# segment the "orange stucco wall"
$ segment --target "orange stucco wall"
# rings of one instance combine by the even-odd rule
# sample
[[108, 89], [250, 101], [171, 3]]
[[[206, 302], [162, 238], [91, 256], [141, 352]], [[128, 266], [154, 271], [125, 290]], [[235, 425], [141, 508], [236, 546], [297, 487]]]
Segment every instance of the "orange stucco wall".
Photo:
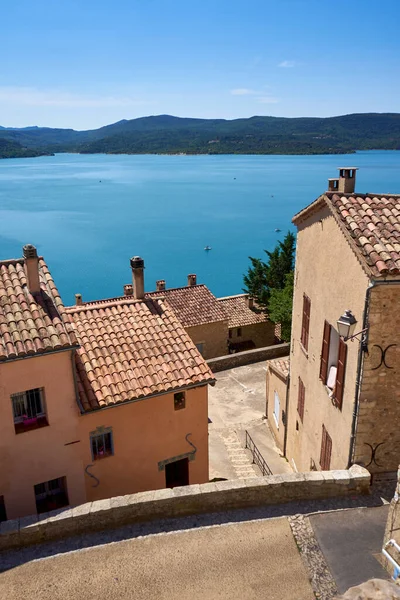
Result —
[[[77, 505], [87, 501], [165, 487], [165, 470], [159, 470], [158, 462], [191, 452], [192, 448], [184, 438], [190, 433], [189, 439], [197, 448], [195, 459], [189, 462], [189, 484], [208, 482], [208, 386], [201, 386], [186, 391], [186, 404], [184, 409], [174, 410], [174, 394], [168, 394], [81, 415], [76, 400], [71, 364], [71, 351], [0, 364], [0, 496], [4, 497], [7, 515], [9, 519], [36, 513], [34, 485], [65, 476], [70, 506]], [[46, 410], [49, 426], [17, 434], [14, 427], [11, 394], [37, 388], [44, 388]], [[113, 428], [114, 455], [92, 462], [89, 433], [102, 426]], [[93, 488], [96, 481], [85, 473], [87, 465], [94, 465], [88, 469], [101, 483]]]
[[[79, 443], [67, 445], [71, 442], [79, 440], [79, 422], [80, 416], [76, 401], [71, 366], [71, 351], [58, 353], [0, 364], [0, 495], [4, 496], [7, 515], [8, 519], [36, 513], [34, 485], [46, 481], [65, 476], [67, 480], [67, 489], [71, 506], [84, 502], [86, 497]], [[45, 402], [49, 426], [34, 430], [16, 434], [14, 427], [11, 394], [39, 387], [45, 389]]]
[[[193, 449], [185, 439], [186, 434], [191, 433], [190, 440], [197, 448], [195, 459], [189, 462], [189, 484], [208, 482], [208, 393], [207, 386], [200, 386], [186, 391], [186, 405], [184, 409], [174, 410], [174, 394], [167, 394], [87, 414], [80, 418], [80, 434], [83, 464], [83, 468], [94, 465], [88, 469], [101, 482], [95, 487], [96, 481], [85, 475], [87, 499], [93, 500], [165, 487], [165, 471], [159, 471], [158, 462], [191, 452]], [[92, 462], [90, 443], [90, 433], [98, 427], [112, 427], [114, 446], [114, 455]]]

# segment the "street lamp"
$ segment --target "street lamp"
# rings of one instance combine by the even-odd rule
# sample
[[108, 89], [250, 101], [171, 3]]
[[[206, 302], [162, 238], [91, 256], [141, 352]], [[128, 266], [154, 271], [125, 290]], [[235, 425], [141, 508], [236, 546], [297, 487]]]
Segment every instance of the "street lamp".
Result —
[[337, 320], [337, 324], [339, 336], [342, 337], [345, 342], [352, 340], [358, 336], [366, 332], [368, 329], [367, 327], [356, 334], [353, 333], [357, 323], [356, 319], [350, 310], [346, 310], [344, 314]]

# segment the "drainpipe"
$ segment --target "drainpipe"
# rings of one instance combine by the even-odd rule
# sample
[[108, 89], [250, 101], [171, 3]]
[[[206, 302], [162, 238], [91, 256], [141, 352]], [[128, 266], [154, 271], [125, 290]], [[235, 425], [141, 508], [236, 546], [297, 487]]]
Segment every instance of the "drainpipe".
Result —
[[287, 379], [286, 397], [285, 408], [285, 428], [284, 435], [283, 454], [286, 459], [287, 458], [286, 454], [287, 440], [288, 424], [289, 402], [290, 377], [290, 373], [289, 372]]
[[74, 348], [71, 353], [71, 364], [73, 376], [74, 386], [77, 404], [82, 415], [85, 413], [83, 406], [80, 400], [77, 381], [75, 358], [76, 351]]
[[[353, 414], [350, 443], [349, 454], [347, 469], [349, 469], [353, 463], [353, 458], [356, 434], [356, 430], [359, 410], [359, 398], [361, 382], [364, 353], [367, 349], [366, 345], [368, 340], [369, 331], [367, 331], [365, 335], [361, 340], [359, 347], [356, 384], [355, 389], [355, 394]], [[371, 293], [373, 288], [380, 286], [400, 285], [400, 280], [378, 281], [374, 280], [368, 287], [366, 293], [364, 309], [362, 330], [368, 328], [368, 323], [370, 300]]]

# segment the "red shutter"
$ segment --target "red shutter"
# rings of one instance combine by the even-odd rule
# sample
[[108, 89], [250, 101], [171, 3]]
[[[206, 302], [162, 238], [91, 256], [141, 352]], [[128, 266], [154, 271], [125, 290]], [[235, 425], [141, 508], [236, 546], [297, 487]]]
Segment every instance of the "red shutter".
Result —
[[310, 313], [311, 300], [304, 294], [303, 297], [303, 306], [302, 325], [301, 338], [301, 342], [305, 350], [308, 350], [309, 331]]
[[339, 344], [338, 361], [336, 379], [334, 393], [335, 403], [341, 410], [342, 406], [344, 388], [345, 374], [347, 354], [347, 345], [340, 337]]
[[329, 470], [330, 468], [331, 457], [332, 449], [332, 441], [324, 425], [322, 425], [322, 437], [321, 446], [320, 465], [322, 470]]
[[324, 324], [323, 337], [321, 356], [320, 369], [320, 378], [325, 385], [327, 382], [328, 366], [329, 350], [330, 340], [331, 328], [330, 324], [325, 320]]
[[304, 415], [305, 393], [305, 387], [300, 377], [298, 379], [298, 401], [297, 410], [300, 417], [301, 422], [303, 422]]

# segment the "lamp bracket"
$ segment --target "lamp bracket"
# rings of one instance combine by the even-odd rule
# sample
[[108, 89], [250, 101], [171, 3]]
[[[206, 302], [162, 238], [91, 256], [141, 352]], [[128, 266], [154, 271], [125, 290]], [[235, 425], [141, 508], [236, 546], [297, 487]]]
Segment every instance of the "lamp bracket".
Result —
[[344, 342], [346, 342], [350, 340], [352, 341], [360, 335], [361, 335], [367, 332], [368, 331], [368, 327], [359, 332], [348, 337], [343, 337]]

